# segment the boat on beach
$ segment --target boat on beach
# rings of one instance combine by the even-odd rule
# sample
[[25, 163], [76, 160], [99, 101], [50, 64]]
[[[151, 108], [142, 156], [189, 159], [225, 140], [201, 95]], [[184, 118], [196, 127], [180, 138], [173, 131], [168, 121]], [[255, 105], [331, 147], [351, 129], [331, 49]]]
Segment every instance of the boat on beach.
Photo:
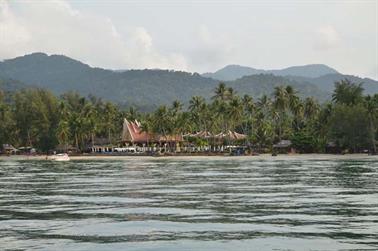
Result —
[[55, 154], [51, 156], [47, 156], [46, 158], [47, 160], [58, 161], [69, 161], [70, 159], [67, 153], [62, 153], [64, 154]]

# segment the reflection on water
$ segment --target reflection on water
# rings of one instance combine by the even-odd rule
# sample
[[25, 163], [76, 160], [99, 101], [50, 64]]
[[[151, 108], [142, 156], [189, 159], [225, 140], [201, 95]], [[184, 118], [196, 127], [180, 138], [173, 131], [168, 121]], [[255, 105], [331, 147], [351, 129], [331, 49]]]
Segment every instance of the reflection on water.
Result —
[[0, 250], [220, 250], [340, 250], [378, 250], [378, 159], [354, 160], [258, 160], [251, 158], [216, 158], [186, 159], [142, 158], [138, 159], [92, 161], [72, 161], [68, 163], [54, 163], [46, 161], [0, 161]]

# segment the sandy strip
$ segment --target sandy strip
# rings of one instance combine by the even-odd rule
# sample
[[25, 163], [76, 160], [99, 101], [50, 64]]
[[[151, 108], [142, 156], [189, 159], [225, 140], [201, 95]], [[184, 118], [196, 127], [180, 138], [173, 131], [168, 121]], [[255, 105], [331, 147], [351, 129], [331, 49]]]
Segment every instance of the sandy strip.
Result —
[[[112, 156], [108, 155], [100, 156], [85, 155], [75, 156], [70, 156], [71, 160], [134, 160], [138, 159], [143, 160], [171, 159], [174, 160], [205, 160], [238, 159], [263, 160], [330, 160], [343, 160], [352, 159], [350, 160], [367, 159], [378, 160], [378, 155], [373, 156], [366, 154], [347, 154], [343, 155], [327, 154], [284, 154], [276, 156], [272, 156], [271, 154], [262, 154], [257, 156], [161, 156], [157, 157], [147, 156]], [[42, 160], [46, 160], [46, 155], [31, 156], [21, 155], [5, 156], [0, 156], [0, 161], [9, 161]]]

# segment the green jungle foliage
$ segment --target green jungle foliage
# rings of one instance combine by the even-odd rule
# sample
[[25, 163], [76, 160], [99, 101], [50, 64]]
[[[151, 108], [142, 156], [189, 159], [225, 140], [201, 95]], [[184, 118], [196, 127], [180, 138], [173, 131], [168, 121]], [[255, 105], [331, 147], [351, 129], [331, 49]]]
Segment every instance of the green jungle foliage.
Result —
[[[210, 101], [201, 96], [193, 96], [189, 101], [189, 105], [185, 108], [182, 101], [176, 100], [170, 105], [162, 105], [150, 113], [140, 113], [133, 107], [124, 110], [110, 102], [92, 96], [85, 98], [74, 92], [65, 93], [58, 97], [43, 89], [23, 89], [10, 94], [0, 90], [0, 145], [7, 143], [18, 146], [32, 146], [41, 151], [46, 151], [60, 147], [72, 146], [84, 151], [97, 138], [107, 138], [109, 143], [118, 144], [121, 135], [123, 118], [140, 120], [143, 131], [162, 135], [192, 133], [200, 131], [208, 131], [214, 134], [223, 132], [234, 131], [248, 135], [246, 141], [237, 143], [261, 149], [271, 149], [273, 144], [285, 139], [290, 139], [297, 150], [304, 153], [324, 151], [327, 144], [331, 142], [341, 149], [346, 149], [353, 153], [365, 150], [376, 152], [378, 113], [378, 95], [364, 96], [362, 87], [347, 80], [336, 82], [331, 102], [321, 105], [312, 97], [301, 98], [292, 86], [276, 86], [271, 96], [262, 95], [258, 100], [247, 94], [239, 96], [233, 88], [223, 83], [218, 84]], [[203, 140], [193, 139], [192, 144], [205, 145], [210, 143]]]

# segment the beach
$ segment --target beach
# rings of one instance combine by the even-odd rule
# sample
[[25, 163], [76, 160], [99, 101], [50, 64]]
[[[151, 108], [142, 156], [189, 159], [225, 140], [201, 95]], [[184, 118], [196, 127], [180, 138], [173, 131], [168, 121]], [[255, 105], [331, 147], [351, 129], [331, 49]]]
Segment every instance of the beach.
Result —
[[[270, 154], [262, 154], [255, 156], [248, 155], [242, 156], [217, 155], [213, 156], [195, 155], [188, 155], [166, 156], [156, 156], [130, 155], [126, 156], [114, 155], [78, 155], [70, 156], [70, 160], [124, 160], [131, 159], [129, 160], [142, 159], [158, 159], [187, 160], [206, 159], [210, 160], [225, 159], [239, 159], [262, 160], [296, 160], [294, 159], [303, 160], [331, 160], [366, 159], [376, 159], [378, 162], [378, 155], [373, 155], [363, 154], [357, 153], [359, 154], [343, 154], [345, 155], [337, 154], [284, 154], [273, 156]], [[40, 160], [46, 160], [47, 155], [12, 155], [8, 156], [4, 155], [0, 155], [0, 161], [17, 161]]]

